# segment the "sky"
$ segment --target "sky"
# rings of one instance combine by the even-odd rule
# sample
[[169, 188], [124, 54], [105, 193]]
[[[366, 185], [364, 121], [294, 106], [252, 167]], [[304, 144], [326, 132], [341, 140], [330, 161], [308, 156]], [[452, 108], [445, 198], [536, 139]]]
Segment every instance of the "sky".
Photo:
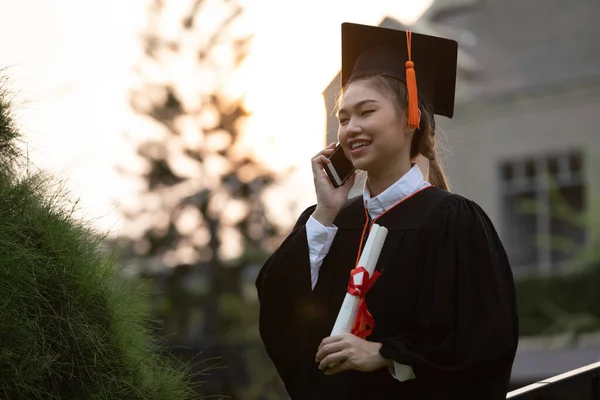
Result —
[[[27, 150], [33, 163], [64, 180], [72, 199], [79, 199], [79, 215], [99, 228], [118, 235], [124, 228], [124, 222], [113, 201], [132, 202], [139, 184], [119, 175], [114, 167], [119, 164], [135, 162], [133, 147], [123, 138], [126, 132], [141, 132], [130, 107], [128, 94], [137, 79], [133, 67], [142, 57], [139, 35], [148, 20], [148, 0], [15, 0], [0, 2], [0, 64], [10, 79], [9, 88], [14, 94], [17, 121], [25, 137]], [[258, 158], [278, 171], [293, 165], [299, 170], [279, 191], [300, 201], [298, 207], [305, 208], [315, 200], [309, 159], [324, 146], [325, 114], [322, 92], [340, 68], [340, 24], [344, 21], [375, 25], [388, 15], [405, 24], [413, 23], [430, 5], [433, 0], [370, 0], [367, 8], [364, 2], [341, 0], [289, 2], [274, 0], [241, 0], [245, 8], [244, 21], [255, 36], [249, 57], [240, 70], [240, 82], [247, 93], [246, 106], [252, 113], [243, 136]], [[169, 6], [184, 7], [189, 0], [169, 0]]]

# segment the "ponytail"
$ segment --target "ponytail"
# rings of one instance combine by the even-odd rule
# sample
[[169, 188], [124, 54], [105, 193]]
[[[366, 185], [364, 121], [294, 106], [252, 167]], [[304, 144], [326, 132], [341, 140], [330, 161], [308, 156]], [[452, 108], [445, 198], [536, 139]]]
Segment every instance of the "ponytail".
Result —
[[432, 112], [421, 104], [422, 115], [420, 128], [416, 130], [413, 136], [411, 147], [411, 157], [415, 157], [421, 155], [429, 161], [429, 166], [428, 181], [434, 186], [448, 191], [450, 190], [447, 177], [440, 161], [438, 160], [436, 148], [438, 143], [435, 137], [435, 120]]
[[448, 191], [450, 190], [447, 178], [443, 168], [441, 164], [437, 159], [432, 159], [434, 160], [429, 160], [429, 174], [428, 179], [431, 184], [437, 187]]

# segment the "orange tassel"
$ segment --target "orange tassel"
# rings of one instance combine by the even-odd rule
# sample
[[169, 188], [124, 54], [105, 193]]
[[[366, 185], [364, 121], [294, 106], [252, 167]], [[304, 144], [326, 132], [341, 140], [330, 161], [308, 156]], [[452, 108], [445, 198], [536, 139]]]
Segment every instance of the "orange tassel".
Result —
[[408, 95], [408, 126], [411, 128], [419, 128], [420, 123], [418, 104], [418, 96], [416, 74], [413, 61], [411, 59], [411, 32], [406, 31], [407, 39], [408, 60], [406, 63], [406, 83]]

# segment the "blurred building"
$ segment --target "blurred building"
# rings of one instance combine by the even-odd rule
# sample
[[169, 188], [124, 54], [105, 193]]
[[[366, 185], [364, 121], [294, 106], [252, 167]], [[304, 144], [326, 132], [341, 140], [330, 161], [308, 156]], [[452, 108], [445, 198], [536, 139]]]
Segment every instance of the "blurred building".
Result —
[[[557, 0], [486, 0], [436, 0], [430, 10], [410, 29], [416, 32], [453, 38], [459, 42], [459, 59], [455, 115], [452, 120], [437, 116], [438, 134], [446, 151], [441, 152], [453, 191], [476, 201], [486, 210], [497, 228], [508, 251], [515, 275], [560, 273], [572, 258], [568, 250], [573, 246], [558, 251], [551, 238], [563, 237], [579, 245], [590, 245], [594, 240], [592, 227], [600, 226], [597, 216], [586, 220], [587, 226], [579, 226], [556, 216], [554, 209], [564, 200], [576, 212], [587, 210], [600, 200], [600, 166], [597, 161], [600, 150], [600, 23], [600, 3], [587, 0], [573, 0], [567, 3]], [[600, 360], [600, 348], [597, 340], [559, 345], [549, 348], [543, 338], [531, 338], [521, 342], [513, 371], [512, 386], [517, 387]], [[334, 105], [339, 88], [339, 73], [323, 92], [327, 114], [326, 144], [336, 140], [338, 127]], [[390, 28], [406, 29], [397, 21], [387, 18], [379, 25]]]
[[[594, 160], [600, 153], [600, 38], [600, 3], [586, 0], [572, 0], [568, 4], [558, 0], [534, 0], [525, 2], [518, 0], [437, 0], [429, 11], [410, 29], [416, 32], [447, 37], [459, 41], [459, 60], [455, 115], [453, 119], [437, 117], [439, 135], [446, 149], [441, 153], [453, 190], [478, 202], [490, 215], [502, 237], [517, 275], [559, 272], [569, 258], [569, 247], [559, 251], [551, 238], [561, 236], [581, 245], [593, 240], [590, 230], [554, 217], [555, 202], [562, 197], [575, 211], [581, 211], [600, 198], [600, 166]], [[324, 91], [327, 114], [327, 143], [336, 140], [338, 126], [334, 110], [335, 97], [339, 90], [339, 74]], [[405, 29], [399, 22], [387, 17], [380, 26]]]

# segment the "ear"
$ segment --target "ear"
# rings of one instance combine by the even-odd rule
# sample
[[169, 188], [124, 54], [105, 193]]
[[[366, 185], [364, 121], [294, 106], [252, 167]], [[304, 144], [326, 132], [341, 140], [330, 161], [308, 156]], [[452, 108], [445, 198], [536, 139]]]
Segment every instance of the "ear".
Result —
[[[408, 125], [408, 119], [406, 120], [407, 122], [406, 127], [405, 134], [411, 137], [412, 137], [414, 133], [416, 130], [416, 128], [409, 128]], [[422, 115], [421, 111], [422, 110], [418, 109], [419, 123], [420, 123]]]

